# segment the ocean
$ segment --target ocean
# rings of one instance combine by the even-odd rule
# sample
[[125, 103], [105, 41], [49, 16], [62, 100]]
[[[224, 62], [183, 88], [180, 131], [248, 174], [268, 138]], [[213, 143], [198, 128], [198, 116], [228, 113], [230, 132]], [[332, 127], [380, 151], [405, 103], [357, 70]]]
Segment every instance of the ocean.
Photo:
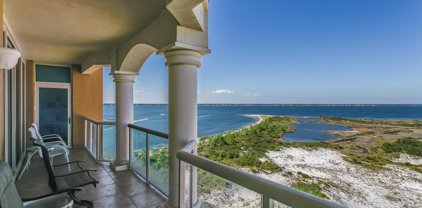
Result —
[[[255, 122], [256, 118], [242, 116], [248, 114], [277, 115], [294, 116], [298, 117], [299, 123], [294, 126], [295, 132], [283, 135], [287, 141], [322, 141], [336, 139], [336, 136], [324, 133], [325, 131], [332, 130], [348, 130], [348, 128], [341, 126], [326, 124], [322, 124], [314, 122], [321, 116], [329, 116], [353, 118], [397, 119], [416, 120], [422, 120], [422, 105], [256, 105], [200, 104], [198, 107], [198, 136], [201, 137], [220, 133], [241, 128]], [[136, 104], [134, 107], [134, 124], [147, 128], [168, 133], [168, 114], [167, 105], [159, 104]], [[105, 127], [104, 132], [104, 147], [107, 157], [114, 155], [115, 149], [115, 127]], [[104, 104], [104, 120], [115, 120], [115, 108], [114, 104]], [[136, 150], [145, 146], [143, 139], [137, 139], [133, 142]], [[151, 146], [161, 145], [167, 141], [160, 139], [151, 139]]]
[[[211, 135], [243, 127], [255, 121], [255, 118], [241, 116], [247, 114], [280, 115], [304, 117], [312, 117], [329, 116], [355, 118], [397, 119], [413, 119], [422, 120], [422, 105], [222, 105], [212, 105], [202, 104], [198, 106], [198, 136], [202, 136]], [[134, 123], [140, 126], [164, 132], [168, 132], [168, 114], [167, 105], [149, 104], [136, 104], [134, 107]], [[104, 120], [115, 120], [115, 108], [114, 104], [104, 104]]]

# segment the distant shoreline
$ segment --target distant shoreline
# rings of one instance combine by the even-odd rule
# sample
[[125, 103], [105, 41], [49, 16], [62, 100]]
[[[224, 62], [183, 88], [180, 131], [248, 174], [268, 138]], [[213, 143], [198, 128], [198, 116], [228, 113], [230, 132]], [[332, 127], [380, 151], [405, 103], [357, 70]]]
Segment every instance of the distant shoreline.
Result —
[[[221, 104], [215, 103], [201, 103], [197, 105], [200, 106], [320, 106], [322, 107], [339, 106], [349, 107], [348, 106], [354, 107], [377, 106], [422, 106], [422, 104], [237, 104], [231, 103], [233, 104], [229, 104], [219, 103]], [[169, 104], [163, 103], [135, 103], [134, 105], [167, 105]], [[115, 105], [115, 103], [103, 103], [103, 105]]]

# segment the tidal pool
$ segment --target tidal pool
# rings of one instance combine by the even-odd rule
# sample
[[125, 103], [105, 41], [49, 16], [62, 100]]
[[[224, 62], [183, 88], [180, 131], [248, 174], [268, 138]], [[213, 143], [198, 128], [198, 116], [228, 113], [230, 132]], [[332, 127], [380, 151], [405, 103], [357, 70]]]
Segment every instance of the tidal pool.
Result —
[[330, 124], [318, 123], [319, 119], [318, 117], [297, 117], [298, 124], [294, 124], [293, 126], [295, 130], [294, 132], [284, 134], [284, 141], [305, 142], [317, 142], [337, 139], [340, 137], [335, 135], [324, 133], [327, 131], [346, 131], [352, 129], [347, 127], [336, 125]]

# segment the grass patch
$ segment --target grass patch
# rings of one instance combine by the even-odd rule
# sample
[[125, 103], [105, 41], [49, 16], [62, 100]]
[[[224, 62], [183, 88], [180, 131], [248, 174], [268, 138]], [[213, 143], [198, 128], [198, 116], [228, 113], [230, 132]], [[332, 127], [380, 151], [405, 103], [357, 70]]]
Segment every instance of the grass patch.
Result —
[[293, 184], [292, 185], [293, 189], [294, 188], [308, 193], [321, 198], [327, 199], [327, 196], [322, 192], [322, 188], [318, 185], [320, 184], [312, 183], [298, 182]]
[[228, 185], [228, 182], [225, 180], [217, 176], [200, 169], [198, 169], [198, 189], [199, 193], [209, 193], [214, 190], [218, 190], [224, 188]]

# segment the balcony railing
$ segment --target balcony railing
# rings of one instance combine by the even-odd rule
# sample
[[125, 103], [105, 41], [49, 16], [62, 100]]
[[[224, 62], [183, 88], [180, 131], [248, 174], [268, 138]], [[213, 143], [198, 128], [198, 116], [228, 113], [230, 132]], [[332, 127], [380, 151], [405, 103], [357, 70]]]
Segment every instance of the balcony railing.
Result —
[[145, 128], [132, 124], [128, 125], [130, 132], [130, 168], [146, 180], [146, 182], [153, 186], [166, 196], [168, 196], [169, 182], [169, 174], [168, 145], [168, 134]]
[[[313, 196], [307, 193], [286, 186], [208, 159], [195, 154], [196, 146], [196, 141], [192, 140], [182, 149], [176, 154], [179, 161], [179, 173], [185, 173], [186, 178], [183, 182], [179, 176], [179, 207], [194, 207], [195, 200], [202, 194], [195, 184], [203, 185], [202, 179], [205, 175], [206, 180], [219, 178], [220, 181], [225, 181], [226, 185], [220, 188], [232, 187], [236, 185], [251, 196], [255, 194], [258, 201], [253, 203], [265, 208], [274, 207], [312, 207], [316, 208], [329, 207], [345, 207], [334, 202]], [[136, 173], [145, 179], [145, 181], [154, 187], [168, 197], [169, 182], [168, 134], [149, 129], [135, 125], [129, 124], [128, 126], [130, 134], [130, 168]], [[96, 160], [111, 160], [115, 158], [115, 121], [104, 121], [100, 122], [85, 118], [85, 147]]]
[[84, 118], [85, 122], [85, 141], [84, 145], [93, 158], [94, 158], [98, 161], [110, 161], [115, 159], [116, 133], [115, 121], [96, 121], [88, 118]]
[[[194, 171], [203, 171], [207, 174], [211, 174], [215, 177], [217, 176], [223, 178], [220, 180], [226, 180], [240, 186], [250, 192], [258, 195], [258, 204], [262, 207], [266, 208], [273, 207], [285, 207], [277, 205], [286, 205], [292, 207], [311, 207], [315, 208], [338, 207], [345, 207], [330, 201], [319, 198], [309, 194], [274, 182], [240, 170], [234, 168], [196, 155], [191, 152], [196, 144], [193, 140], [177, 153], [177, 157], [181, 162], [180, 168], [187, 168]], [[183, 193], [190, 193], [190, 199], [186, 200], [183, 196], [179, 198], [179, 207], [193, 207], [192, 193], [193, 185], [186, 186], [184, 182], [179, 181], [179, 186], [185, 186], [191, 189]], [[198, 183], [202, 183], [200, 177], [200, 176], [204, 174], [198, 175]], [[190, 180], [185, 180], [192, 183], [192, 179]], [[187, 163], [190, 168], [184, 165]], [[189, 174], [192, 178], [192, 173]]]

